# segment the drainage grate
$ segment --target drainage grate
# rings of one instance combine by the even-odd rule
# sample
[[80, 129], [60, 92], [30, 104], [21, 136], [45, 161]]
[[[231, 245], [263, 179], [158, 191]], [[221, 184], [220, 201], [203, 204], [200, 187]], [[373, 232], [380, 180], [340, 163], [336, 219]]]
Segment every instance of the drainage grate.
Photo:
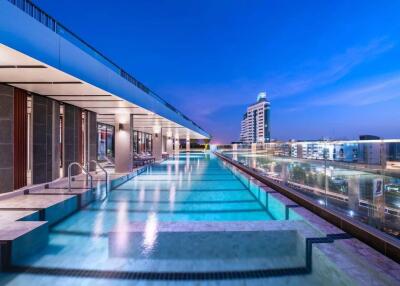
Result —
[[286, 276], [306, 275], [312, 273], [312, 245], [315, 243], [332, 243], [336, 240], [341, 239], [348, 239], [352, 237], [346, 233], [341, 233], [337, 234], [329, 234], [325, 237], [306, 238], [306, 267], [300, 267], [273, 269], [266, 269], [243, 271], [200, 272], [145, 272], [123, 271], [90, 270], [78, 269], [67, 269], [63, 268], [10, 266], [4, 270], [9, 273], [22, 273], [39, 275], [62, 276], [82, 278], [112, 279], [129, 280], [173, 280], [177, 281], [200, 280], [221, 280], [244, 279], [251, 279]]
[[87, 270], [77, 269], [47, 268], [49, 267], [24, 267], [14, 266], [8, 268], [7, 272], [57, 276], [63, 276], [85, 278], [113, 279], [130, 280], [220, 280], [243, 279], [261, 278], [285, 276], [301, 275], [310, 274], [306, 267], [289, 268], [241, 271], [204, 272], [140, 272], [118, 271]]

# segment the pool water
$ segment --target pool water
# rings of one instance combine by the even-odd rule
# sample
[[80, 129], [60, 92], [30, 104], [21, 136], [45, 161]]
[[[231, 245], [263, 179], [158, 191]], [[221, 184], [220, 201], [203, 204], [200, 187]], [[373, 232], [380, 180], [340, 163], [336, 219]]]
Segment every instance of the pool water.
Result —
[[[304, 263], [304, 241], [293, 231], [277, 230], [273, 232], [255, 231], [230, 231], [226, 230], [200, 231], [177, 230], [178, 226], [174, 224], [166, 231], [159, 231], [161, 225], [171, 223], [187, 223], [191, 226], [198, 224], [207, 228], [207, 223], [243, 223], [287, 220], [284, 204], [275, 199], [266, 197], [259, 187], [248, 180], [245, 176], [230, 168], [219, 159], [209, 154], [193, 154], [188, 155], [184, 154], [147, 168], [143, 173], [113, 190], [105, 201], [97, 201], [54, 226], [50, 231], [48, 248], [32, 257], [28, 257], [18, 262], [16, 266], [38, 269], [36, 274], [21, 273], [0, 275], [0, 285], [26, 285], [35, 281], [35, 285], [50, 285], [56, 283], [63, 285], [88, 285], [94, 282], [107, 285], [114, 282], [135, 283], [125, 279], [112, 279], [113, 271], [157, 273], [161, 272], [231, 271], [244, 270], [249, 271], [262, 268], [274, 269], [302, 267]], [[296, 285], [300, 283], [315, 284], [316, 275], [301, 275], [297, 276], [273, 278], [273, 285]], [[96, 279], [97, 272], [92, 272], [88, 279], [81, 270], [94, 271], [109, 271], [110, 279]], [[148, 283], [167, 283], [156, 279], [143, 280], [144, 286]], [[302, 220], [295, 213], [291, 213], [288, 220]], [[265, 286], [265, 281], [256, 279], [251, 281]]]

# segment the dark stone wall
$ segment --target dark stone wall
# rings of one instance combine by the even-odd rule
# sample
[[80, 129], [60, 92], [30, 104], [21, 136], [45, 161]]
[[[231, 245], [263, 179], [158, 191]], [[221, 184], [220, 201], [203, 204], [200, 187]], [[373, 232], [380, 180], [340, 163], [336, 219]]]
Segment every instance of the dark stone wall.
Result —
[[52, 181], [53, 177], [53, 159], [52, 154], [53, 110], [53, 100], [37, 95], [33, 95], [32, 98], [32, 184], [38, 184]]
[[13, 156], [13, 102], [14, 89], [11, 87], [3, 85], [0, 85], [0, 193], [9, 192], [13, 190], [13, 180], [14, 175]]
[[[68, 176], [68, 168], [69, 164], [73, 162], [77, 162], [82, 163], [82, 156], [81, 143], [82, 133], [81, 135], [82, 130], [81, 109], [77, 107], [71, 105], [65, 104], [64, 106], [63, 135], [64, 140], [63, 149], [63, 160], [64, 176]], [[82, 172], [79, 167], [73, 166], [71, 174], [76, 175]]]

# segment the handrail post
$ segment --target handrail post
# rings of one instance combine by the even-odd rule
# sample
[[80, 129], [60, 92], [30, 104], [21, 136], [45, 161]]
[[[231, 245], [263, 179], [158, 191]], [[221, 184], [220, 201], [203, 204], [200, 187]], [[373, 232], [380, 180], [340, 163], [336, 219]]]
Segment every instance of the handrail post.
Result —
[[71, 174], [72, 166], [75, 166], [73, 165], [80, 167], [80, 168], [87, 176], [87, 178], [90, 178], [90, 187], [93, 192], [93, 178], [92, 176], [85, 167], [83, 167], [80, 163], [76, 162], [73, 162], [69, 164], [68, 169], [68, 189], [70, 193], [71, 191]]
[[[96, 164], [105, 174], [106, 186], [106, 195], [108, 195], [109, 189], [109, 180], [108, 173], [103, 166], [100, 165], [98, 161], [94, 160], [91, 160], [91, 161], [87, 163], [90, 164], [92, 162]], [[89, 170], [89, 167], [88, 168]]]

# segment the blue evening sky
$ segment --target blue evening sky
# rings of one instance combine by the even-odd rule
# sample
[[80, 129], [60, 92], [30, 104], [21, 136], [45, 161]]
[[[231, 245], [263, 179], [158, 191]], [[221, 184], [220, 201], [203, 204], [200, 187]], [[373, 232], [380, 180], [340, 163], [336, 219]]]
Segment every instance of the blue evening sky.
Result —
[[357, 138], [361, 134], [373, 134], [388, 138], [400, 138], [400, 1], [351, 1], [343, 0], [331, 1], [241, 0], [154, 0], [130, 1], [36, 0], [35, 2], [62, 23], [112, 59], [202, 126], [213, 135], [214, 142], [228, 142], [238, 139], [241, 119], [247, 105], [255, 101], [258, 92], [265, 90], [272, 105], [271, 124], [272, 138], [279, 139]]

